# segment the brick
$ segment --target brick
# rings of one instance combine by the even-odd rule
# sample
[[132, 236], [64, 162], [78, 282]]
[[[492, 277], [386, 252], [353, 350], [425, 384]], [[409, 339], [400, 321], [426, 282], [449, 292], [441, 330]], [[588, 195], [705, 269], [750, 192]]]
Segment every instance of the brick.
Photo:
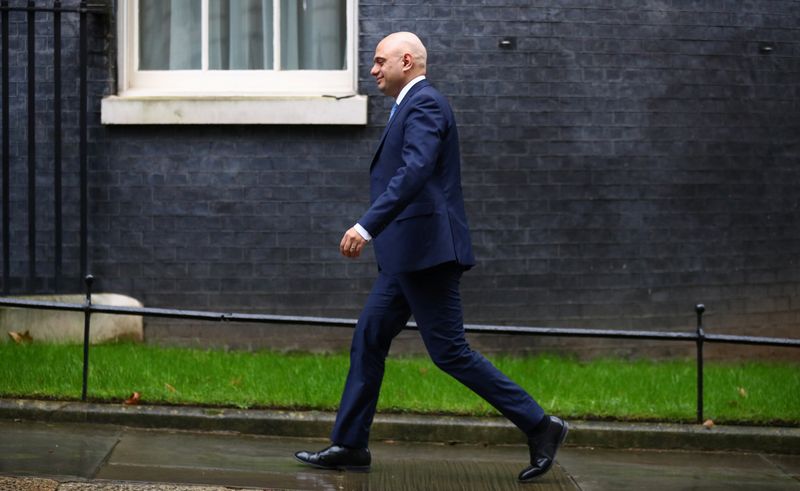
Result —
[[[368, 72], [375, 43], [394, 28], [418, 30], [429, 46], [431, 81], [451, 99], [460, 127], [466, 205], [480, 264], [463, 278], [470, 321], [626, 327], [686, 327], [695, 295], [710, 299], [728, 327], [768, 334], [772, 325], [797, 326], [800, 240], [798, 209], [797, 74], [800, 69], [800, 19], [793, 1], [713, 2], [681, 0], [666, 2], [571, 0], [553, 6], [545, 1], [505, 0], [418, 3], [372, 0], [359, 3], [359, 92], [370, 96], [367, 127], [104, 127], [99, 124], [99, 99], [116, 85], [104, 21], [93, 19], [90, 64], [90, 238], [93, 270], [105, 285], [157, 305], [357, 316], [376, 273], [371, 247], [358, 262], [342, 260], [336, 248], [342, 232], [367, 208], [368, 165], [388, 113], [389, 101], [378, 92]], [[27, 280], [25, 23], [12, 18], [10, 40], [12, 124], [11, 129], [12, 289], [52, 288], [52, 70], [47, 64], [37, 67], [38, 222], [37, 271], [47, 277]], [[75, 66], [65, 66], [64, 128], [65, 270], [76, 275], [78, 256], [77, 96]], [[51, 64], [50, 22], [37, 23], [38, 60]], [[77, 18], [65, 15], [64, 60], [76, 58]], [[516, 50], [501, 50], [497, 44], [504, 35], [517, 37]], [[756, 39], [775, 42], [772, 54], [760, 54]]]

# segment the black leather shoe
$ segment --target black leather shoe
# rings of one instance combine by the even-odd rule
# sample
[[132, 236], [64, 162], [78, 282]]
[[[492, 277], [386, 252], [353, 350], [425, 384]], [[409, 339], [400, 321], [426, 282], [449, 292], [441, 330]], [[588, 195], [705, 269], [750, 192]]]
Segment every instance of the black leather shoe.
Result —
[[371, 456], [368, 448], [349, 448], [336, 445], [332, 445], [318, 452], [314, 452], [300, 451], [295, 454], [295, 458], [302, 463], [321, 469], [338, 470], [346, 470], [365, 471], [369, 470], [371, 460]]
[[551, 468], [558, 450], [565, 440], [568, 432], [568, 424], [559, 418], [551, 415], [548, 428], [540, 435], [528, 438], [528, 444], [530, 452], [530, 461], [531, 465], [523, 470], [519, 475], [519, 481], [524, 482], [532, 480], [544, 474]]

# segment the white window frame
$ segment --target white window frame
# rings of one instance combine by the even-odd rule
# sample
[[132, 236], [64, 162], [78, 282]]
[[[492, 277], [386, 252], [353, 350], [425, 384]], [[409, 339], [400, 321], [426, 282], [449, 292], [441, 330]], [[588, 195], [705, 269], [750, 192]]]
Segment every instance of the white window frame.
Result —
[[[106, 124], [367, 124], [367, 97], [357, 94], [358, 64], [358, 0], [346, 0], [347, 27], [346, 70], [207, 70], [208, 0], [202, 0], [202, 70], [138, 71], [138, 0], [119, 0], [117, 24], [118, 44], [118, 95], [104, 98], [101, 107], [101, 121]], [[280, 39], [280, 16], [274, 15], [274, 38]], [[280, 67], [280, 46], [274, 42], [275, 67]], [[273, 0], [276, 15], [281, 2]]]

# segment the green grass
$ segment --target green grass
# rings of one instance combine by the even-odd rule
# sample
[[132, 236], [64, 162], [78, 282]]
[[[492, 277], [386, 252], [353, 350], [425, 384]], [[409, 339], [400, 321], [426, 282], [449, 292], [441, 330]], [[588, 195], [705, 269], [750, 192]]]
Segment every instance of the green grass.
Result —
[[[141, 404], [185, 404], [250, 408], [336, 409], [348, 367], [348, 355], [321, 355], [168, 348], [131, 344], [92, 346], [90, 357], [89, 397], [95, 401], [122, 402], [135, 391], [141, 394]], [[657, 362], [603, 359], [586, 362], [555, 356], [515, 357], [494, 355], [491, 359], [504, 373], [527, 389], [548, 412], [572, 418], [666, 421], [694, 421], [696, 408], [695, 369], [692, 361]], [[705, 415], [719, 423], [763, 424], [768, 423], [800, 425], [800, 364], [785, 362], [754, 362], [746, 363], [707, 363], [705, 381]], [[75, 345], [0, 343], [0, 396], [73, 400], [81, 397], [82, 346]], [[442, 372], [425, 357], [389, 358], [379, 405], [379, 411], [471, 415], [497, 415], [493, 408]]]

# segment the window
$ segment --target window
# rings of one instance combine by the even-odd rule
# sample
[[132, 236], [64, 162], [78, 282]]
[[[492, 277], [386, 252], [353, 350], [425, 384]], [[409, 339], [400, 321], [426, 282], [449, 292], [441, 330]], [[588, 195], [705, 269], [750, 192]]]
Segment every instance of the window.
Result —
[[[103, 122], [110, 124], [145, 122], [156, 123], [343, 123], [366, 124], [366, 97], [356, 95], [357, 71], [356, 0], [120, 0], [118, 9], [119, 95], [103, 100]], [[131, 120], [120, 115], [144, 104], [147, 115], [140, 114]], [[235, 114], [224, 115], [219, 112], [235, 106]], [[253, 111], [268, 111], [258, 116]], [[277, 109], [291, 114], [275, 113]]]

